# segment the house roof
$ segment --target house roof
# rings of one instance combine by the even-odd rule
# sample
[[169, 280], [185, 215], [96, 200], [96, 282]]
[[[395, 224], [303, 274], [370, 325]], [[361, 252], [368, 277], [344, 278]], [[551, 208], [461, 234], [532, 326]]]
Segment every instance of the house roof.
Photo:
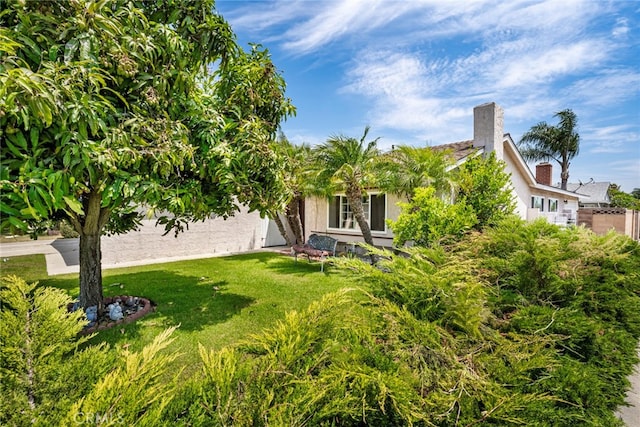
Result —
[[610, 186], [610, 182], [588, 182], [583, 184], [584, 183], [567, 183], [567, 190], [579, 194], [581, 202], [594, 203], [604, 203], [606, 204], [611, 203], [608, 193]]
[[[516, 159], [515, 167], [519, 169], [521, 174], [524, 176], [530, 187], [536, 189], [554, 193], [572, 198], [576, 198], [580, 195], [572, 191], [559, 189], [559, 187], [549, 186], [537, 183], [533, 174], [514, 143], [509, 133], [505, 133], [503, 143], [507, 150], [511, 152]], [[474, 147], [474, 140], [468, 140], [429, 147], [432, 149], [438, 151], [450, 150], [456, 163], [455, 167], [463, 163], [472, 157], [480, 153], [484, 152], [484, 147]]]
[[446, 144], [430, 147], [436, 151], [440, 151], [451, 150], [452, 155], [456, 162], [467, 157], [474, 152], [478, 151], [478, 148], [473, 146], [473, 139], [464, 141]]

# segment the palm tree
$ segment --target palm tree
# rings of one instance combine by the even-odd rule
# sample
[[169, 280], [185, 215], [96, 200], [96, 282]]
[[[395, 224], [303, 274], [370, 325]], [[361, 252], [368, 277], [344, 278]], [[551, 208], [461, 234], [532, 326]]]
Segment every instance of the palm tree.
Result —
[[314, 165], [316, 172], [316, 192], [329, 196], [338, 191], [344, 191], [354, 217], [357, 222], [366, 243], [373, 246], [373, 240], [370, 227], [365, 217], [362, 200], [366, 193], [366, 188], [374, 186], [376, 178], [374, 167], [375, 161], [379, 154], [377, 147], [378, 138], [372, 141], [365, 142], [369, 129], [367, 125], [361, 138], [357, 139], [340, 135], [331, 137], [323, 144], [314, 149]]
[[[288, 246], [304, 243], [304, 239], [299, 207], [308, 190], [310, 157], [311, 148], [308, 144], [296, 145], [292, 144], [282, 132], [280, 132], [277, 140], [278, 144], [277, 146], [283, 158], [283, 167], [282, 171], [287, 193], [285, 197], [286, 199], [284, 206], [276, 206], [269, 212], [270, 216], [276, 224], [280, 233], [285, 240]], [[294, 240], [291, 239], [281, 218], [280, 213], [284, 213], [288, 224], [294, 236]]]
[[578, 154], [579, 150], [579, 135], [576, 131], [577, 122], [577, 118], [574, 112], [570, 109], [566, 109], [555, 114], [554, 117], [559, 117], [559, 126], [554, 126], [550, 125], [545, 122], [541, 122], [534, 126], [524, 134], [519, 142], [520, 151], [524, 159], [528, 161], [550, 160], [554, 160], [561, 166], [561, 189], [566, 190], [569, 176], [569, 170], [570, 160]]
[[311, 150], [310, 146], [306, 144], [298, 145], [291, 144], [287, 140], [286, 153], [286, 158], [287, 164], [285, 168], [287, 172], [285, 179], [286, 184], [291, 192], [291, 196], [285, 209], [285, 214], [289, 225], [295, 237], [295, 243], [301, 244], [304, 243], [304, 237], [302, 229], [302, 224], [300, 216], [300, 206], [303, 199], [308, 193], [309, 169], [310, 164]]
[[453, 182], [450, 178], [449, 168], [452, 164], [449, 151], [435, 150], [429, 147], [415, 147], [402, 145], [396, 147], [381, 160], [380, 166], [383, 171], [380, 186], [389, 192], [403, 196], [410, 202], [416, 188], [433, 186], [438, 196], [450, 197], [454, 186]]

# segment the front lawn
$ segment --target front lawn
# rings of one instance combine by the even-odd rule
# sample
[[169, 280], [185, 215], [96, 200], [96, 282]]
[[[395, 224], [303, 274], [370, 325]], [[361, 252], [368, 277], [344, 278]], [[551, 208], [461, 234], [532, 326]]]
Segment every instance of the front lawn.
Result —
[[[44, 278], [45, 289], [35, 290], [17, 279], [1, 290], [0, 339], [5, 344], [0, 372], [0, 391], [8, 403], [0, 414], [0, 424], [23, 425], [32, 420], [46, 420], [46, 425], [71, 425], [81, 413], [124, 424], [155, 425], [440, 425], [623, 426], [613, 411], [624, 402], [628, 378], [638, 360], [636, 347], [640, 336], [640, 245], [613, 232], [600, 237], [582, 228], [559, 228], [542, 220], [528, 223], [512, 218], [482, 233], [474, 233], [447, 247], [414, 248], [401, 255], [384, 254], [376, 267], [346, 257], [322, 274], [319, 266], [271, 253], [264, 253], [105, 271], [105, 294], [144, 295], [157, 303], [157, 311], [134, 324], [99, 333], [92, 342], [106, 342], [116, 348], [142, 351], [106, 351], [99, 344], [75, 351], [73, 338], [81, 327], [75, 318], [59, 315], [66, 294], [77, 294], [77, 276]], [[3, 262], [3, 275], [14, 271], [37, 279], [36, 259]], [[171, 343], [162, 330], [180, 324]], [[338, 292], [338, 288], [365, 286], [366, 292]]]
[[[284, 318], [285, 312], [303, 309], [326, 293], [353, 285], [353, 279], [330, 267], [321, 272], [319, 262], [308, 263], [305, 259], [295, 263], [292, 258], [274, 253], [265, 252], [234, 256], [185, 261], [117, 269], [103, 270], [104, 296], [123, 295], [145, 296], [157, 304], [156, 311], [136, 322], [98, 333], [91, 342], [96, 343], [103, 341], [116, 346], [125, 346], [132, 350], [139, 350], [167, 327], [181, 325], [173, 335], [175, 340], [169, 349], [177, 351], [181, 354], [176, 363], [187, 368], [187, 374], [202, 365], [198, 353], [198, 342], [210, 349], [219, 349], [227, 345], [236, 343]], [[31, 281], [39, 280], [40, 284], [65, 289], [73, 298], [79, 294], [78, 274], [47, 277], [43, 255], [12, 257], [2, 265], [2, 276], [14, 274]]]

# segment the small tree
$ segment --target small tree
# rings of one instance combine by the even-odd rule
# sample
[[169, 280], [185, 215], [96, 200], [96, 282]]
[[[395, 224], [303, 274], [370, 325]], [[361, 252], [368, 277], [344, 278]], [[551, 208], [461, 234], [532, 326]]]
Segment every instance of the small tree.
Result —
[[379, 154], [377, 147], [377, 139], [365, 142], [370, 128], [366, 127], [362, 136], [359, 140], [355, 138], [340, 136], [332, 136], [323, 144], [314, 149], [314, 166], [316, 173], [315, 192], [329, 196], [343, 190], [366, 243], [373, 246], [373, 240], [370, 227], [365, 217], [362, 200], [366, 193], [366, 189], [376, 185], [375, 162]]
[[[609, 191], [609, 195], [611, 200], [611, 206], [616, 207], [621, 207], [634, 210], [640, 210], [640, 198], [634, 196], [634, 193], [629, 194], [621, 191], [619, 186], [615, 184], [611, 184]], [[635, 191], [639, 189], [634, 189]]]
[[309, 190], [311, 155], [311, 149], [307, 144], [295, 145], [290, 142], [282, 132], [279, 137], [278, 145], [282, 152], [284, 159], [284, 178], [287, 195], [287, 201], [284, 212], [287, 222], [294, 235], [295, 242], [292, 242], [284, 224], [279, 216], [280, 212], [275, 211], [270, 214], [276, 223], [281, 234], [285, 239], [289, 247], [296, 243], [300, 244], [304, 243], [304, 238], [300, 213], [300, 206]]
[[171, 213], [161, 219], [168, 229], [181, 230], [185, 221], [203, 220], [213, 214], [226, 217], [233, 214], [241, 203], [265, 213], [270, 207], [283, 202], [282, 164], [272, 145], [280, 121], [294, 110], [284, 95], [284, 81], [273, 66], [267, 52], [255, 45], [248, 54], [237, 47], [230, 27], [214, 10], [213, 0], [198, 0], [186, 2], [102, 1], [81, 0], [70, 2], [5, 2], [0, 17], [0, 137], [3, 141], [0, 174], [0, 208], [4, 221], [18, 227], [51, 218], [67, 218], [80, 235], [80, 300], [83, 307], [102, 304], [102, 288], [100, 236], [105, 232], [123, 233], [136, 227], [144, 211]]
[[411, 202], [399, 204], [401, 211], [397, 221], [388, 221], [394, 233], [394, 244], [401, 247], [408, 241], [412, 241], [419, 246], [429, 247], [439, 244], [446, 244], [458, 240], [478, 222], [472, 208], [463, 201], [453, 204], [447, 202], [437, 195], [434, 187], [422, 187], [416, 189]]
[[487, 157], [476, 157], [467, 161], [458, 168], [456, 179], [458, 189], [455, 203], [463, 202], [472, 209], [477, 219], [475, 227], [479, 229], [496, 224], [502, 219], [514, 212], [515, 202], [511, 188], [510, 175], [504, 170], [505, 166], [504, 161], [498, 160], [493, 152]]
[[528, 161], [549, 160], [554, 160], [561, 166], [561, 188], [566, 191], [569, 174], [570, 161], [579, 153], [579, 134], [576, 132], [577, 120], [576, 114], [570, 109], [566, 109], [555, 114], [559, 119], [559, 126], [550, 125], [545, 122], [541, 122], [534, 126], [524, 134], [519, 142], [520, 151], [524, 159]]

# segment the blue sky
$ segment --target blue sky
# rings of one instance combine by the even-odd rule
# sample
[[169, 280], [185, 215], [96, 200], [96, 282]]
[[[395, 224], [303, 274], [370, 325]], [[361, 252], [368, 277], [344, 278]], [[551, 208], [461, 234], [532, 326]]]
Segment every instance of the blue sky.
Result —
[[[530, 127], [541, 121], [556, 125], [554, 113], [570, 107], [577, 115], [581, 150], [570, 166], [570, 182], [594, 180], [618, 183], [626, 193], [640, 186], [640, 1], [553, 0], [543, 1], [357, 0], [335, 1], [217, 1], [216, 8], [230, 23], [242, 46], [257, 42], [269, 49], [274, 63], [287, 81], [287, 92], [297, 109], [297, 115], [284, 122], [283, 131], [291, 142], [315, 145], [334, 135], [360, 137], [368, 124], [371, 138], [380, 137], [379, 148], [386, 149], [401, 144], [425, 147], [473, 138], [473, 106], [496, 101], [505, 110], [505, 129], [516, 142]], [[554, 164], [554, 182], [559, 182], [559, 167]]]

